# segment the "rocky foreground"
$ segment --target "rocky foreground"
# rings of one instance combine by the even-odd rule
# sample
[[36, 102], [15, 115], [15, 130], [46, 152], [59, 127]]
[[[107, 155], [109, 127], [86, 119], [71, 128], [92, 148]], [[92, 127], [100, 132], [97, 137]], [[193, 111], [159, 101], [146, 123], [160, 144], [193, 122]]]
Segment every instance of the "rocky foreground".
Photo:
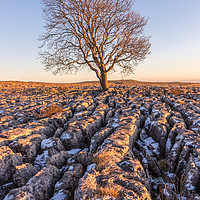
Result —
[[81, 200], [106, 200], [159, 199], [174, 200], [178, 199], [199, 200], [200, 196], [200, 85], [178, 85], [122, 84], [112, 84], [108, 92], [101, 92], [97, 86], [74, 86], [66, 87], [62, 85], [9, 82], [0, 83], [0, 199], [11, 200], [25, 199], [30, 200], [66, 200], [70, 199]]

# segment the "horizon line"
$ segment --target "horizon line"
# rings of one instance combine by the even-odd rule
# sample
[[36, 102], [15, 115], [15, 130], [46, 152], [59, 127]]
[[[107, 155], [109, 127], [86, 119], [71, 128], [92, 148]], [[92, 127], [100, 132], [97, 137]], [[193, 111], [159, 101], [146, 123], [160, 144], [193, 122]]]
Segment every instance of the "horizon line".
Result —
[[[108, 82], [121, 81], [131, 81], [145, 83], [186, 83], [191, 84], [189, 83], [196, 84], [194, 83], [199, 84], [200, 84], [200, 79], [191, 80], [169, 81], [158, 81], [144, 80], [128, 79], [108, 79]], [[97, 82], [97, 83], [100, 81], [96, 80], [89, 80], [77, 82], [54, 82], [44, 81], [28, 80], [0, 80], [0, 82], [21, 82], [32, 83], [30, 82], [37, 83], [52, 83], [57, 84], [55, 83], [60, 84], [75, 84], [82, 83], [93, 82]]]

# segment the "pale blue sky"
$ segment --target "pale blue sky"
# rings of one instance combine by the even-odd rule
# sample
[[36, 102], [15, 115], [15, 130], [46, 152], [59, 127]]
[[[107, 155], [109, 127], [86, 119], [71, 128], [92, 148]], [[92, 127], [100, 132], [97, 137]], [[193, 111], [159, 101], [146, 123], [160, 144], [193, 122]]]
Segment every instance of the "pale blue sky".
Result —
[[[145, 61], [141, 62], [139, 66], [135, 69], [135, 74], [125, 78], [148, 81], [170, 81], [193, 80], [200, 80], [200, 0], [140, 0], [136, 0], [134, 10], [150, 18], [146, 29], [146, 33], [152, 35], [151, 42], [152, 44], [151, 53]], [[36, 81], [59, 82], [75, 82], [87, 80], [97, 80], [93, 72], [83, 71], [75, 75], [55, 76], [49, 72], [45, 72], [42, 65], [38, 59], [38, 48], [39, 44], [38, 39], [39, 35], [44, 31], [42, 27], [44, 23], [42, 16], [41, 6], [39, 0], [0, 0], [0, 80], [13, 80]], [[121, 79], [120, 72], [107, 75], [109, 79]]]

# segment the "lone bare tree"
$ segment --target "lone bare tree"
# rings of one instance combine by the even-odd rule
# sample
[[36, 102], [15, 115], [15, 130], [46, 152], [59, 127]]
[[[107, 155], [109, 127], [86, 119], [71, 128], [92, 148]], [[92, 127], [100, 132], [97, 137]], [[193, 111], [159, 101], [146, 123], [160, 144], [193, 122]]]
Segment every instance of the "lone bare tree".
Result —
[[40, 53], [44, 66], [47, 71], [52, 71], [53, 74], [62, 73], [72, 73], [77, 71], [86, 66], [95, 72], [99, 80], [103, 90], [108, 90], [107, 73], [117, 67], [122, 73], [127, 74], [132, 73], [134, 65], [137, 65], [139, 61], [144, 60], [149, 52], [150, 46], [149, 37], [144, 34], [144, 28], [148, 20], [132, 10], [133, 4], [133, 0], [42, 0], [43, 10], [45, 21], [45, 25], [44, 27], [46, 31], [41, 37], [43, 50]]

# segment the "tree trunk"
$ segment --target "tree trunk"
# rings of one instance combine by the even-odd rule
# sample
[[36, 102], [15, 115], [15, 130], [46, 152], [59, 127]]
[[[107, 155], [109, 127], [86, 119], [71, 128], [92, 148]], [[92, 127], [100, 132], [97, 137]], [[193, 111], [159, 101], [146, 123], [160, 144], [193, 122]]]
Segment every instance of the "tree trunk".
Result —
[[101, 73], [101, 78], [100, 82], [101, 86], [104, 91], [108, 90], [108, 84], [107, 77], [107, 73]]

